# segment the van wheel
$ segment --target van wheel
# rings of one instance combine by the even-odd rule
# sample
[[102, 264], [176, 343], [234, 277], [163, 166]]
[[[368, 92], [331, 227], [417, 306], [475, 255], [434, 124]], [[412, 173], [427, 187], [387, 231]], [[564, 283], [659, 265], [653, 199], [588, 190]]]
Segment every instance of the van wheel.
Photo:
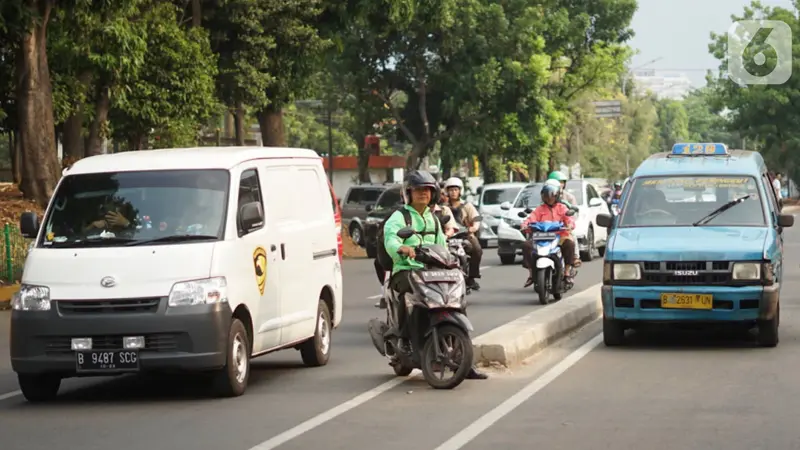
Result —
[[622, 322], [618, 320], [611, 319], [604, 317], [603, 320], [603, 338], [605, 346], [610, 347], [623, 345], [625, 340], [625, 328]]
[[606, 248], [605, 244], [604, 246], [600, 247], [597, 247], [598, 254], [601, 258], [605, 256]]
[[779, 304], [775, 316], [770, 320], [758, 321], [758, 334], [757, 336], [758, 344], [763, 347], [776, 347], [779, 342], [779, 332], [780, 310]]
[[318, 304], [318, 311], [315, 335], [301, 344], [300, 349], [302, 360], [305, 365], [312, 367], [323, 366], [328, 363], [330, 356], [332, 323], [328, 306], [322, 299]]
[[18, 374], [18, 382], [23, 395], [29, 403], [37, 403], [50, 401], [56, 398], [61, 382], [61, 377], [57, 375], [47, 374]]
[[249, 378], [250, 370], [250, 354], [249, 341], [246, 330], [242, 322], [239, 319], [233, 318], [230, 328], [227, 343], [227, 348], [226, 365], [214, 374], [214, 385], [216, 393], [220, 396], [229, 397], [241, 396], [245, 392]]

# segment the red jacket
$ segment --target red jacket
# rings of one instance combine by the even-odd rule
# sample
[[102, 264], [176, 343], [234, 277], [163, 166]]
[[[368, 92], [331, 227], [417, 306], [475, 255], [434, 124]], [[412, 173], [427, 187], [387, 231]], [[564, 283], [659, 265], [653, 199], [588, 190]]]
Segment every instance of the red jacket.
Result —
[[[575, 224], [573, 218], [566, 215], [568, 209], [563, 203], [555, 203], [552, 207], [544, 203], [536, 208], [521, 224], [521, 230], [527, 231], [528, 224], [539, 222], [561, 222], [570, 229], [574, 229]], [[568, 230], [564, 230], [558, 233], [563, 237], [568, 237], [570, 233]]]

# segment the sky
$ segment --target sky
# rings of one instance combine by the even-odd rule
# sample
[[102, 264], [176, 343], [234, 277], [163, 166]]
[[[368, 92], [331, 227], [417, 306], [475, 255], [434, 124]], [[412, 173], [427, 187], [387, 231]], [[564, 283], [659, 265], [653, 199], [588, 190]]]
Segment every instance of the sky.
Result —
[[[731, 14], [741, 15], [745, 6], [751, 4], [750, 0], [638, 0], [639, 6], [631, 24], [636, 35], [629, 44], [639, 52], [632, 60], [630, 69], [655, 69], [658, 75], [685, 75], [698, 87], [705, 85], [705, 74], [707, 69], [718, 70], [718, 62], [708, 51], [711, 32], [724, 33], [732, 25]], [[761, 0], [762, 4], [769, 6], [780, 6], [792, 9], [792, 0]]]

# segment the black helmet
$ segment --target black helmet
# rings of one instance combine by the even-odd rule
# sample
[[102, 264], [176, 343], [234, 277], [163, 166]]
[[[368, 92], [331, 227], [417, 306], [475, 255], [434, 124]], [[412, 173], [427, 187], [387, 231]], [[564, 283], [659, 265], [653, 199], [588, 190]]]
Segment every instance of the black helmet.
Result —
[[406, 178], [404, 189], [405, 191], [407, 202], [411, 202], [411, 189], [422, 187], [426, 187], [430, 189], [431, 193], [431, 200], [429, 206], [433, 206], [438, 200], [439, 194], [439, 188], [436, 180], [433, 175], [426, 171], [415, 170], [409, 172]]

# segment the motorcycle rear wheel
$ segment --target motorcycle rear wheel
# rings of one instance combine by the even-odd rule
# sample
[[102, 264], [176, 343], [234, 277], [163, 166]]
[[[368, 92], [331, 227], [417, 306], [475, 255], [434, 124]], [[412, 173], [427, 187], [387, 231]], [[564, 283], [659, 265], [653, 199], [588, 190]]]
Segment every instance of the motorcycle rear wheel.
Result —
[[458, 367], [450, 378], [444, 379], [438, 377], [434, 369], [434, 363], [440, 363], [436, 358], [435, 343], [432, 334], [426, 342], [423, 351], [421, 368], [425, 380], [433, 389], [453, 389], [463, 382], [471, 369], [473, 361], [473, 345], [471, 340], [466, 332], [460, 328], [454, 325], [447, 324], [438, 327], [437, 334], [440, 348], [447, 352], [446, 346], [446, 337], [451, 337], [454, 348], [450, 356], [460, 353], [460, 360], [457, 361]]

